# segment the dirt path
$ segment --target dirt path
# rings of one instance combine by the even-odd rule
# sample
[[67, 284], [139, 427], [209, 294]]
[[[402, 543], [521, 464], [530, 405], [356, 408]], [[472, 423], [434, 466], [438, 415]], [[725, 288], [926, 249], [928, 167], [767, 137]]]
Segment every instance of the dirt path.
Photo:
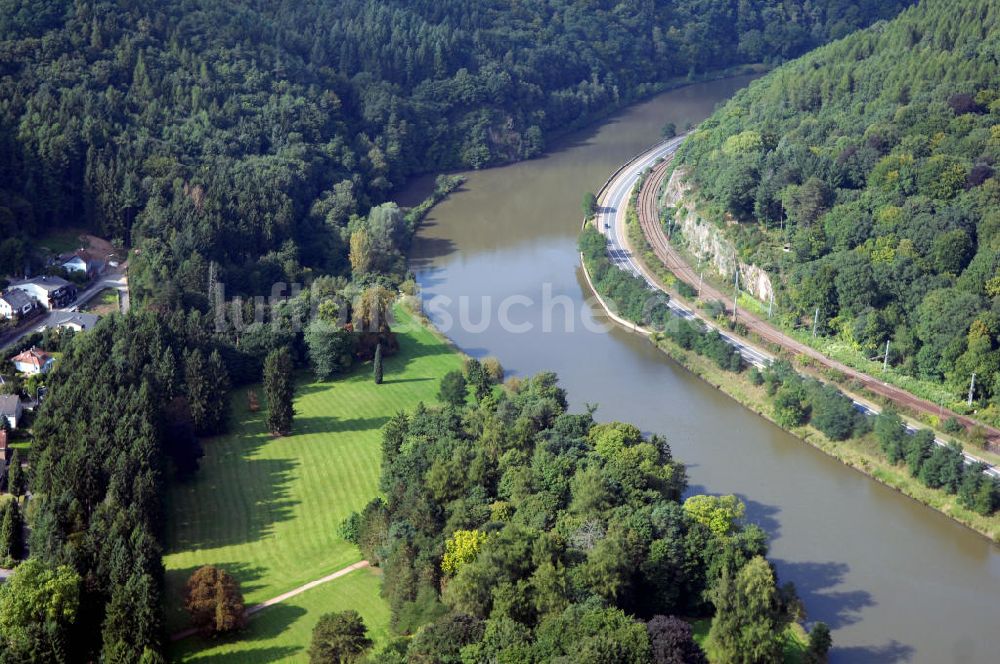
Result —
[[[887, 384], [853, 368], [831, 359], [809, 346], [800, 342], [750, 313], [740, 309], [737, 314], [738, 320], [762, 339], [791, 352], [808, 356], [823, 365], [834, 369], [859, 382], [869, 391], [884, 397], [903, 407], [931, 416], [954, 417], [968, 429], [978, 426], [985, 429], [990, 449], [996, 451], [1000, 446], [1000, 430], [942, 408], [937, 404], [921, 399], [900, 388]], [[649, 176], [640, 192], [638, 203], [638, 217], [645, 236], [657, 256], [677, 277], [697, 289], [700, 285], [699, 299], [706, 300], [716, 299], [724, 303], [729, 311], [733, 311], [733, 298], [710, 285], [701, 283], [697, 273], [669, 243], [660, 223], [657, 200], [671, 162], [672, 156], [657, 166]]]
[[[323, 577], [309, 582], [282, 594], [246, 609], [245, 616], [249, 617], [275, 604], [280, 603], [318, 586], [334, 580], [352, 572], [370, 566], [368, 561], [362, 560]], [[196, 635], [197, 631], [194, 627], [174, 633], [169, 639], [174, 642]]]

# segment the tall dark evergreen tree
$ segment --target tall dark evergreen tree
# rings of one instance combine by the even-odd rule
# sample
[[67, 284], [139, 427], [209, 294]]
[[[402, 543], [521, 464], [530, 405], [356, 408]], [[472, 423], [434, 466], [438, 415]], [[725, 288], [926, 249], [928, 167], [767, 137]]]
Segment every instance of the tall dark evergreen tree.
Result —
[[192, 420], [196, 433], [200, 435], [212, 435], [224, 431], [227, 414], [227, 394], [230, 386], [229, 377], [220, 353], [216, 350], [211, 351], [207, 359], [201, 349], [196, 349], [186, 354], [184, 364], [184, 377]]
[[291, 357], [287, 349], [277, 349], [267, 355], [264, 365], [263, 385], [268, 404], [267, 423], [268, 429], [276, 435], [283, 436], [291, 433], [294, 410], [293, 406], [294, 394], [294, 388]]
[[162, 500], [165, 490], [165, 433], [168, 407], [184, 397], [185, 385], [167, 357], [182, 357], [189, 347], [188, 337], [200, 338], [196, 317], [172, 317], [146, 312], [106, 318], [67, 348], [56, 369], [48, 374], [49, 394], [35, 421], [31, 479], [35, 514], [30, 535], [31, 555], [48, 566], [68, 565], [88, 582], [81, 587], [80, 606], [72, 629], [74, 657], [81, 660], [136, 661], [158, 655], [163, 642], [160, 618], [163, 582], [162, 547], [158, 538], [164, 523]]
[[807, 664], [825, 664], [828, 659], [828, 653], [832, 645], [832, 639], [829, 627], [823, 622], [818, 622], [813, 627], [809, 634], [809, 641], [805, 656], [805, 660]]
[[17, 500], [11, 500], [4, 506], [2, 517], [0, 517], [0, 561], [18, 560], [22, 556], [23, 536], [23, 519], [21, 515]]
[[191, 418], [196, 433], [204, 433], [211, 429], [210, 401], [213, 389], [209, 378], [207, 366], [204, 355], [200, 349], [195, 349], [184, 356], [184, 375]]
[[382, 344], [379, 342], [376, 347], [373, 363], [373, 379], [376, 384], [381, 384], [383, 381], [383, 369], [382, 348]]
[[15, 448], [12, 453], [8, 468], [8, 492], [17, 497], [23, 496], [27, 489], [27, 480], [25, 472], [21, 462], [20, 450]]
[[212, 398], [209, 402], [209, 421], [211, 427], [208, 433], [217, 434], [225, 431], [228, 419], [229, 409], [228, 394], [231, 384], [229, 373], [221, 354], [218, 349], [213, 349], [208, 358], [208, 377], [213, 389]]

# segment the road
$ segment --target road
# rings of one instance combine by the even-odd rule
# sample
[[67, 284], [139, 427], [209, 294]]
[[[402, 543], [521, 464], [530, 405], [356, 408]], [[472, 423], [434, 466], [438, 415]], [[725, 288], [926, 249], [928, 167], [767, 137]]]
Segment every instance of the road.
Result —
[[[609, 257], [615, 265], [645, 280], [651, 291], [665, 291], [664, 286], [635, 259], [627, 241], [627, 212], [631, 195], [645, 170], [654, 166], [658, 160], [673, 154], [683, 141], [683, 137], [678, 137], [653, 148], [633, 161], [606, 185], [598, 201], [599, 207], [595, 218], [599, 229], [607, 237]], [[717, 330], [730, 344], [738, 350], [747, 362], [762, 368], [772, 360], [772, 356], [744, 342], [671, 297], [667, 305], [677, 316], [690, 320], [697, 319], [709, 328]]]
[[[651, 291], [667, 292], [666, 287], [634, 256], [627, 239], [627, 220], [629, 203], [633, 192], [647, 169], [653, 169], [639, 193], [638, 208], [640, 224], [656, 254], [677, 277], [702, 290], [698, 297], [721, 300], [731, 312], [733, 300], [712, 287], [701, 284], [695, 272], [669, 244], [660, 224], [657, 197], [669, 167], [669, 161], [684, 140], [682, 136], [664, 142], [633, 159], [607, 182], [598, 199], [599, 208], [595, 218], [598, 228], [607, 239], [609, 257], [614, 264], [644, 280]], [[738, 315], [740, 321], [764, 339], [798, 354], [804, 354], [861, 382], [866, 388], [905, 406], [937, 415], [939, 407], [832, 360], [741, 310]], [[675, 314], [688, 320], [697, 319], [707, 327], [718, 331], [723, 338], [735, 348], [748, 363], [763, 368], [773, 360], [774, 356], [721, 328], [674, 298], [670, 298], [668, 305]], [[986, 463], [988, 474], [1000, 479], [1000, 469], [975, 456], [963, 451], [966, 463]], [[869, 415], [876, 415], [881, 411], [871, 404], [853, 399], [856, 409]], [[916, 427], [906, 424], [908, 433], [915, 433]], [[937, 438], [934, 442], [943, 447], [947, 441]], [[958, 417], [968, 427], [971, 419]]]
[[14, 344], [27, 335], [40, 330], [48, 324], [54, 314], [59, 313], [76, 312], [102, 291], [106, 289], [112, 289], [123, 292], [123, 296], [126, 309], [128, 300], [128, 287], [127, 278], [123, 271], [121, 269], [103, 275], [80, 293], [71, 305], [45, 312], [28, 321], [3, 335], [0, 335], [0, 349]]

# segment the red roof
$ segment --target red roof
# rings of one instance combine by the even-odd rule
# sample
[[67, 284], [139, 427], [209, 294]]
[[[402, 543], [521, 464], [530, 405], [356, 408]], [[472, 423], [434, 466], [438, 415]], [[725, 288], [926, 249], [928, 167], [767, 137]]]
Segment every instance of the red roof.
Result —
[[44, 366], [46, 362], [50, 360], [51, 356], [47, 353], [43, 351], [32, 348], [12, 358], [11, 362], [20, 363], [25, 363], [30, 364], [40, 369]]

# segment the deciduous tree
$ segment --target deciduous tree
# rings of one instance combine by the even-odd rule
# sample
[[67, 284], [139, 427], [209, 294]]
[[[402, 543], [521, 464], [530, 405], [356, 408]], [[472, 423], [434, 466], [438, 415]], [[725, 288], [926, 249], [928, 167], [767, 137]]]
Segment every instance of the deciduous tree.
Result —
[[190, 616], [192, 626], [205, 635], [220, 634], [239, 630], [243, 628], [246, 620], [244, 599], [237, 580], [226, 571], [212, 566], [205, 566], [195, 571], [186, 583], [184, 607]]
[[51, 568], [36, 558], [31, 558], [20, 565], [9, 579], [0, 586], [0, 641], [14, 661], [31, 661], [61, 661], [67, 646], [68, 629], [76, 619], [80, 603], [80, 578], [68, 565]]
[[737, 572], [724, 569], [718, 584], [711, 592], [711, 598], [716, 610], [709, 635], [722, 664], [759, 664], [781, 662], [782, 644], [779, 632], [778, 599], [773, 572], [765, 559], [759, 556], [752, 559]]
[[467, 383], [465, 378], [461, 371], [454, 370], [447, 373], [441, 380], [438, 397], [443, 403], [457, 407], [464, 405], [467, 398]]
[[687, 622], [674, 616], [668, 616], [656, 615], [645, 625], [650, 638], [652, 653], [652, 661], [656, 664], [705, 664], [707, 660], [701, 649], [694, 641], [692, 626]]
[[361, 616], [353, 609], [341, 612], [325, 614], [321, 616], [313, 630], [309, 651], [310, 664], [346, 664], [356, 661], [372, 646], [373, 642], [367, 635], [367, 629]]

